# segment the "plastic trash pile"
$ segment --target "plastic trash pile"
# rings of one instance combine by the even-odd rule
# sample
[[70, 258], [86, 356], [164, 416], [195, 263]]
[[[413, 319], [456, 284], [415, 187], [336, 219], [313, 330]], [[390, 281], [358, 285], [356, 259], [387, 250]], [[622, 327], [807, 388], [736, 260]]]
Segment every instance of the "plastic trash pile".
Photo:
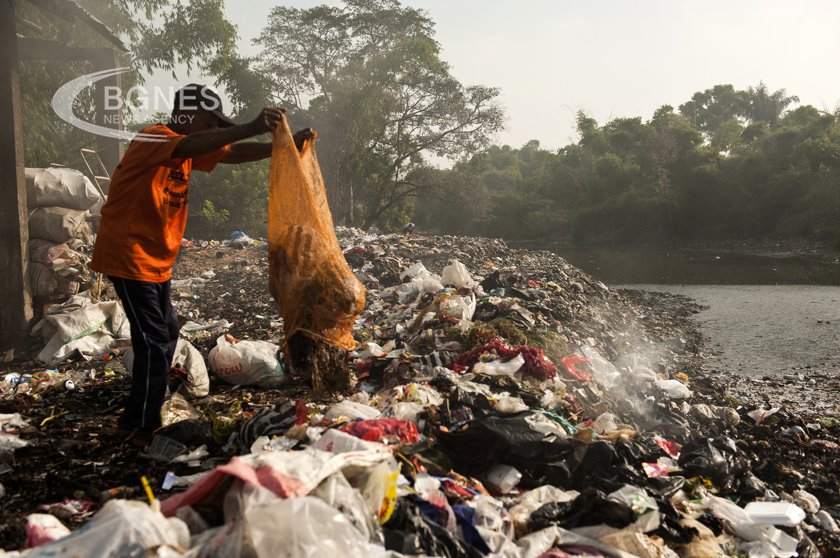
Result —
[[90, 180], [79, 171], [65, 168], [27, 168], [25, 172], [27, 188], [27, 200], [31, 213], [29, 219], [29, 278], [33, 296], [52, 298], [73, 295], [90, 282], [91, 275], [88, 269], [90, 247], [92, 243], [91, 222], [104, 202], [100, 194]]
[[[42, 513], [28, 517], [29, 548], [22, 556], [144, 554], [151, 556], [397, 556], [606, 557], [737, 556], [776, 557], [833, 555], [840, 547], [837, 523], [837, 422], [829, 417], [800, 425], [782, 408], [757, 408], [728, 398], [721, 388], [700, 374], [691, 327], [633, 303], [553, 255], [510, 250], [500, 240], [380, 236], [344, 229], [339, 236], [351, 267], [368, 289], [368, 304], [354, 331], [359, 347], [348, 355], [348, 367], [358, 379], [354, 392], [332, 401], [313, 401], [285, 372], [274, 344], [282, 328], [274, 316], [221, 315], [220, 309], [263, 305], [259, 269], [265, 255], [255, 247], [235, 252], [254, 255], [246, 265], [224, 263], [190, 298], [196, 333], [194, 351], [208, 356], [212, 381], [210, 397], [169, 404], [187, 410], [160, 431], [148, 452], [151, 487], [145, 501], [111, 500], [82, 529], [69, 533]], [[782, 449], [819, 458], [809, 464], [780, 462], [772, 457]], [[240, 341], [213, 328], [227, 329], [252, 341]], [[217, 413], [219, 399], [225, 400], [226, 416]]]

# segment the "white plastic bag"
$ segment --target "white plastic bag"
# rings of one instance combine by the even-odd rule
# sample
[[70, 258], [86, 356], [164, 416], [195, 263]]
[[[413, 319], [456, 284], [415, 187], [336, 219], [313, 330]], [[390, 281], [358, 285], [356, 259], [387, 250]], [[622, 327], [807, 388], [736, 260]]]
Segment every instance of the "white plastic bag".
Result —
[[469, 292], [469, 295], [447, 294], [443, 295], [439, 295], [440, 305], [439, 316], [469, 321], [472, 320], [476, 307], [477, 302], [474, 294]]
[[89, 209], [101, 199], [100, 195], [91, 181], [79, 171], [67, 168], [27, 168], [25, 172], [27, 188], [27, 203], [30, 208], [53, 206], [85, 211]]
[[365, 558], [369, 555], [367, 539], [342, 513], [318, 498], [309, 496], [284, 500], [278, 500], [267, 505], [247, 507], [244, 514], [244, 521], [246, 537], [253, 546], [258, 558], [334, 558], [339, 556], [349, 558]]
[[657, 380], [656, 384], [666, 395], [670, 399], [688, 399], [692, 396], [690, 389], [684, 384], [678, 380], [672, 379], [668, 380]]
[[359, 418], [364, 419], [372, 419], [380, 416], [380, 411], [374, 407], [346, 399], [329, 408], [325, 414], [325, 419], [334, 420], [342, 417], [346, 417], [352, 420]]
[[593, 372], [593, 379], [605, 388], [610, 389], [616, 387], [620, 381], [621, 377], [621, 373], [617, 370], [615, 366], [598, 353], [595, 349], [585, 345], [580, 347], [580, 352], [582, 356], [588, 359], [590, 367]]
[[189, 532], [187, 526], [178, 518], [166, 518], [158, 512], [153, 511], [147, 504], [137, 501], [111, 500], [95, 515], [85, 527], [53, 542], [42, 545], [26, 553], [26, 558], [73, 558], [83, 556], [87, 558], [106, 558], [116, 556], [146, 556], [148, 551], [165, 546], [189, 548]]
[[363, 536], [367, 540], [374, 540], [381, 534], [381, 530], [369, 505], [359, 490], [353, 488], [342, 474], [337, 473], [324, 480], [310, 495], [320, 499], [330, 506], [341, 511], [350, 522]]
[[26, 526], [27, 537], [26, 548], [33, 548], [62, 538], [72, 533], [59, 519], [52, 515], [48, 514], [37, 514], [28, 514]]
[[607, 434], [616, 430], [619, 428], [614, 415], [611, 413], [603, 413], [596, 418], [591, 424], [592, 429], [599, 434]]
[[465, 266], [457, 260], [452, 260], [449, 265], [444, 268], [441, 275], [441, 282], [445, 285], [452, 285], [458, 288], [475, 285], [475, 282]]
[[256, 385], [267, 388], [277, 387], [285, 383], [288, 379], [277, 357], [279, 346], [263, 341], [250, 341], [244, 340], [236, 342], [232, 336], [225, 335], [217, 338], [217, 345], [210, 352], [208, 358], [212, 372], [221, 379], [235, 385]]
[[517, 356], [505, 362], [498, 360], [485, 362], [481, 361], [477, 363], [473, 366], [473, 373], [494, 376], [511, 376], [517, 372], [525, 363], [524, 357], [520, 353]]
[[[187, 395], [193, 398], [205, 397], [209, 392], [210, 382], [206, 364], [200, 352], [190, 343], [183, 339], [178, 339], [172, 366], [187, 371], [187, 378], [182, 386]], [[133, 351], [130, 347], [124, 354], [123, 361], [126, 368], [130, 373], [133, 369], [134, 358]]]
[[513, 396], [507, 392], [501, 392], [496, 395], [493, 403], [496, 410], [503, 414], [510, 414], [527, 411], [529, 408], [521, 398]]

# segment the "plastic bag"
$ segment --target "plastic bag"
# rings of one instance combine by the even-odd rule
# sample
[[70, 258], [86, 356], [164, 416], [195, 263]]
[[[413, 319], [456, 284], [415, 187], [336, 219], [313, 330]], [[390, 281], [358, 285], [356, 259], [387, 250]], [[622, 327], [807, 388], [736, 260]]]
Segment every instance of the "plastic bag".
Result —
[[183, 395], [176, 391], [172, 396], [165, 400], [161, 408], [161, 418], [163, 426], [168, 426], [184, 420], [196, 420], [201, 418], [201, 414], [185, 399]]
[[368, 405], [361, 404], [351, 400], [346, 399], [329, 408], [325, 414], [325, 419], [334, 420], [342, 417], [346, 417], [352, 420], [357, 418], [366, 419], [372, 419], [377, 417], [381, 414], [379, 410]]
[[732, 439], [725, 437], [713, 438], [692, 440], [682, 448], [679, 459], [679, 464], [687, 476], [699, 476], [711, 480], [716, 486], [721, 487], [730, 483], [736, 475], [746, 470], [748, 465]]
[[538, 558], [555, 547], [574, 546], [595, 549], [601, 552], [603, 556], [611, 558], [639, 558], [635, 555], [620, 550], [596, 540], [559, 527], [553, 526], [531, 534], [520, 539], [517, 544], [522, 550], [521, 558]]
[[166, 518], [143, 502], [122, 500], [112, 500], [107, 502], [85, 527], [51, 543], [46, 543], [26, 553], [27, 558], [73, 558], [79, 556], [90, 558], [106, 558], [114, 556], [146, 556], [151, 549], [167, 546], [189, 548], [189, 532], [187, 526], [178, 518]]
[[315, 497], [304, 496], [287, 500], [278, 500], [268, 505], [248, 507], [244, 514], [246, 533], [259, 558], [334, 558], [338, 556], [350, 558], [367, 558], [369, 554], [367, 539], [341, 512]]
[[614, 415], [611, 413], [603, 413], [596, 418], [591, 424], [591, 428], [596, 432], [603, 435], [616, 430], [619, 428]]
[[63, 538], [72, 532], [57, 518], [50, 514], [35, 514], [27, 515], [26, 531], [27, 535], [26, 548], [32, 548]]
[[355, 348], [352, 332], [356, 317], [363, 311], [365, 303], [365, 290], [349, 268], [337, 239], [315, 150], [313, 140], [306, 140], [300, 153], [295, 144], [287, 122], [284, 117], [274, 133], [271, 167], [268, 232], [270, 275], [270, 290], [284, 319], [285, 343], [299, 333], [347, 350]]
[[368, 540], [374, 540], [381, 535], [381, 530], [366, 500], [358, 490], [352, 487], [345, 477], [339, 473], [331, 476], [324, 480], [310, 495], [320, 499], [330, 506], [342, 512], [354, 527]]
[[529, 408], [521, 398], [510, 395], [508, 392], [501, 392], [494, 397], [493, 404], [494, 408], [502, 414], [513, 414], [529, 410]]
[[[210, 382], [207, 367], [201, 354], [192, 344], [183, 339], [178, 339], [172, 365], [173, 367], [182, 369], [187, 372], [187, 377], [183, 384], [183, 388], [187, 395], [194, 398], [203, 397], [209, 394]], [[127, 348], [123, 357], [124, 365], [130, 373], [133, 369], [134, 356], [132, 348]]]
[[251, 341], [243, 340], [237, 342], [231, 335], [222, 335], [217, 340], [217, 345], [210, 352], [208, 356], [210, 367], [214, 374], [224, 381], [236, 385], [256, 385], [267, 388], [277, 387], [285, 383], [288, 379], [276, 355], [279, 350], [279, 346], [263, 341]]
[[669, 399], [687, 399], [691, 397], [691, 392], [687, 386], [678, 380], [671, 379], [669, 380], [657, 380], [656, 383], [657, 387], [663, 391]]
[[[395, 507], [397, 496], [398, 481], [400, 472], [400, 466], [393, 458], [379, 464], [369, 470], [361, 487], [362, 494], [375, 514], [380, 524], [386, 523], [391, 517]], [[345, 469], [345, 475], [349, 474]]]
[[472, 320], [476, 307], [476, 298], [474, 294], [470, 292], [470, 294], [462, 295], [447, 293], [440, 294], [436, 300], [439, 304], [439, 309], [438, 314], [442, 317], [452, 318], [469, 321]]
[[500, 360], [490, 361], [481, 361], [475, 364], [473, 368], [473, 373], [495, 376], [511, 376], [517, 372], [526, 363], [524, 358], [520, 353], [513, 358], [505, 362]]
[[614, 365], [601, 356], [596, 350], [585, 345], [580, 347], [580, 353], [586, 358], [593, 373], [593, 379], [606, 388], [609, 389], [616, 387], [621, 379], [621, 374]]
[[55, 206], [77, 210], [88, 210], [101, 200], [101, 196], [91, 181], [79, 171], [67, 168], [26, 168], [25, 172], [27, 189], [27, 205], [32, 208], [39, 207]]
[[400, 275], [400, 279], [404, 281], [407, 277], [410, 280], [419, 280], [433, 276], [422, 263], [418, 261], [405, 270]]
[[342, 427], [341, 431], [355, 436], [363, 440], [385, 443], [404, 444], [416, 443], [419, 439], [419, 433], [416, 425], [411, 421], [392, 419], [368, 419], [348, 424]]
[[445, 285], [452, 285], [458, 288], [475, 285], [475, 283], [466, 267], [457, 260], [452, 260], [448, 266], [443, 269], [441, 276], [441, 282]]

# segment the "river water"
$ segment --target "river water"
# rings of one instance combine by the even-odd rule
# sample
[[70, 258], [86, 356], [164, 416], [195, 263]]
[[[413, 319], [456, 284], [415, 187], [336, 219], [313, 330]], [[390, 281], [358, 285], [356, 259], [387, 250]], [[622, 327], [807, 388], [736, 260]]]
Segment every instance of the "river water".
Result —
[[794, 255], [766, 257], [726, 252], [717, 254], [708, 250], [692, 252], [653, 247], [631, 248], [596, 247], [592, 248], [547, 246], [543, 244], [527, 247], [551, 250], [611, 286], [669, 292], [691, 297], [707, 308], [695, 316], [718, 355], [709, 363], [711, 367], [745, 376], [756, 376], [794, 374], [817, 378], [826, 373], [834, 377], [840, 369], [840, 263], [819, 261]]

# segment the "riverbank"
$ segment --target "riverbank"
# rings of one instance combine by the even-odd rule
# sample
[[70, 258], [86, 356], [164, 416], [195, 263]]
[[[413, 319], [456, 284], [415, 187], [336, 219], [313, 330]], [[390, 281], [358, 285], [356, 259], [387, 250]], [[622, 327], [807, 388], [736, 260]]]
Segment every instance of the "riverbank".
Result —
[[705, 284], [744, 285], [840, 285], [840, 254], [828, 243], [811, 240], [763, 240], [658, 244], [597, 245], [584, 246], [542, 241], [518, 242], [512, 245], [523, 248], [550, 250], [610, 285], [644, 284], [689, 285]]
[[546, 249], [555, 248], [558, 253], [566, 249], [597, 249], [601, 248], [657, 250], [677, 252], [706, 253], [712, 255], [726, 254], [731, 255], [776, 258], [806, 258], [816, 261], [834, 262], [840, 258], [840, 246], [833, 242], [814, 238], [761, 238], [706, 240], [687, 240], [622, 244], [618, 243], [606, 243], [588, 244], [548, 238], [524, 240], [508, 240], [508, 244], [514, 247]]
[[[679, 518], [678, 506], [668, 498], [690, 486], [692, 499], [701, 494], [728, 496], [742, 505], [771, 491], [782, 496], [803, 489], [815, 495], [829, 513], [838, 516], [837, 452], [840, 427], [829, 413], [795, 414], [780, 408], [759, 425], [751, 416], [763, 402], [734, 397], [725, 378], [705, 366], [712, 351], [693, 317], [702, 307], [684, 296], [613, 289], [552, 253], [517, 250], [500, 241], [473, 238], [377, 235], [342, 229], [339, 236], [352, 270], [368, 289], [367, 308], [353, 333], [369, 356], [352, 358], [351, 368], [362, 381], [354, 400], [388, 408], [391, 390], [417, 386], [435, 391], [440, 400], [414, 419], [426, 445], [402, 449], [405, 464], [420, 464], [435, 474], [486, 479], [484, 469], [494, 462], [512, 463], [524, 472], [521, 489], [535, 488], [549, 479], [565, 490], [595, 487], [610, 493], [625, 482], [648, 488]], [[317, 400], [302, 382], [275, 390], [228, 386], [214, 378], [210, 396], [192, 402], [200, 416], [226, 432], [211, 443], [198, 468], [148, 461], [122, 446], [115, 430], [116, 414], [124, 404], [129, 380], [119, 360], [62, 365], [60, 371], [95, 368], [97, 379], [70, 391], [59, 388], [32, 396], [22, 394], [0, 400], [0, 413], [21, 413], [36, 428], [22, 436], [32, 444], [16, 451], [12, 469], [0, 475], [7, 492], [0, 515], [0, 547], [14, 548], [22, 544], [24, 517], [41, 506], [71, 499], [90, 503], [83, 515], [50, 504], [46, 508], [73, 527], [81, 526], [102, 503], [101, 495], [112, 489], [125, 498], [142, 498], [138, 479], [144, 474], [161, 498], [170, 494], [159, 487], [170, 470], [180, 477], [228, 463], [234, 453], [226, 437], [263, 410], [295, 409], [295, 401], [303, 401], [312, 428], [342, 424], [322, 420], [335, 400]], [[200, 323], [228, 320], [230, 333], [241, 338], [279, 342], [284, 331], [268, 291], [266, 246], [257, 242], [242, 249], [214, 242], [185, 247], [176, 265], [175, 279], [205, 276], [205, 280], [175, 289], [174, 301], [182, 318]], [[486, 459], [447, 450], [447, 435], [480, 430], [487, 417], [545, 417], [546, 412], [570, 428], [565, 433], [554, 424], [551, 445], [564, 456], [547, 459], [544, 447], [523, 461], [519, 451], [500, 449]], [[501, 337], [509, 343], [543, 349], [550, 362], [557, 382], [542, 384], [521, 376], [508, 379], [470, 373], [470, 381], [452, 371], [464, 353], [488, 340], [488, 335]], [[441, 293], [431, 274], [439, 274], [456, 258], [482, 289], [469, 316], [422, 311]], [[648, 477], [642, 464], [664, 456], [653, 435], [697, 451], [726, 452], [723, 462], [703, 468], [684, 457], [665, 477]], [[823, 528], [798, 528], [788, 530], [806, 550], [839, 548], [840, 540]], [[205, 358], [218, 336], [219, 331], [189, 335], [192, 342]], [[688, 398], [671, 398], [657, 384], [691, 391]], [[593, 356], [578, 370], [572, 359], [582, 350]], [[597, 364], [596, 354], [619, 366], [620, 381], [611, 375], [611, 364]], [[734, 449], [702, 449], [710, 437]], [[422, 359], [432, 356], [448, 369], [425, 368]], [[578, 460], [597, 447], [598, 459], [585, 466]], [[19, 363], [5, 372], [40, 369], [33, 363]], [[672, 545], [685, 544], [667, 538], [687, 535], [656, 531]], [[410, 485], [417, 479], [407, 467], [402, 470]], [[692, 477], [709, 476], [708, 490]], [[469, 467], [459, 461], [463, 456], [476, 462]], [[605, 414], [600, 429], [591, 425]], [[481, 452], [487, 443], [469, 446]], [[418, 260], [431, 275], [423, 276]], [[493, 363], [491, 351], [483, 357]]]
[[791, 411], [805, 413], [817, 411], [840, 415], [840, 356], [836, 350], [840, 330], [840, 288], [832, 286], [784, 285], [633, 285], [632, 289], [648, 292], [663, 292], [691, 298], [697, 312], [692, 318], [704, 334], [708, 355], [703, 360], [703, 367], [708, 373], [725, 377], [728, 391], [739, 398], [754, 404], [766, 403], [772, 406], [786, 405]]

